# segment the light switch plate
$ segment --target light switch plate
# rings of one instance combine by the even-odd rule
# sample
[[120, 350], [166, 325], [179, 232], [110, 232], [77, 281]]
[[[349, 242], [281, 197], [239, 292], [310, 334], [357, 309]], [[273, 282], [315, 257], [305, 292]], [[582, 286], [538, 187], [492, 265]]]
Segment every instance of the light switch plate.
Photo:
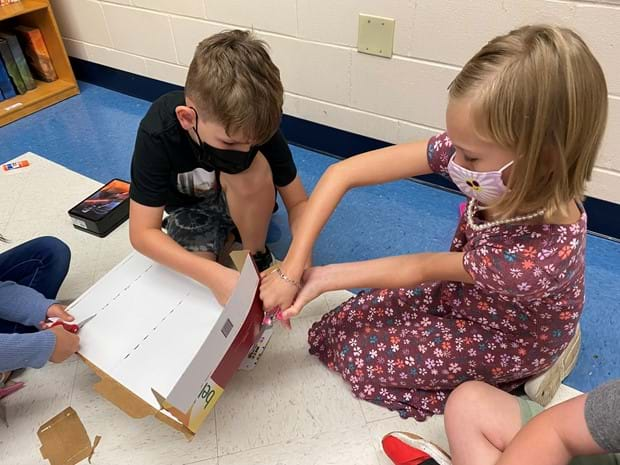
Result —
[[359, 14], [358, 44], [358, 52], [391, 58], [393, 51], [393, 47], [395, 23], [395, 19], [363, 14]]

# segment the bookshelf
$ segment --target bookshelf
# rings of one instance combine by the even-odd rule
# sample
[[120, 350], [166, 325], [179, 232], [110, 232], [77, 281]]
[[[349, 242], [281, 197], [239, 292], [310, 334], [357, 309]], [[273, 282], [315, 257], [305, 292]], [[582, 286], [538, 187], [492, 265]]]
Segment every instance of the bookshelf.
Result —
[[79, 89], [74, 75], [51, 8], [48, 0], [22, 0], [21, 2], [0, 7], [0, 29], [10, 30], [14, 26], [23, 25], [40, 29], [47, 47], [52, 62], [58, 76], [58, 80], [51, 82], [36, 81], [36, 89], [6, 100], [0, 101], [0, 127], [79, 93]]

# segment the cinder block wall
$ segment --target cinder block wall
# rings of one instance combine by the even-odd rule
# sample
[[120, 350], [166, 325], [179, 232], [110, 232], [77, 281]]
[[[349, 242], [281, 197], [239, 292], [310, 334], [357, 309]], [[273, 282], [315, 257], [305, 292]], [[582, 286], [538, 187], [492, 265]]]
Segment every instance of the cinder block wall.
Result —
[[[589, 191], [592, 196], [620, 204], [620, 1], [497, 0], [206, 0], [51, 0], [70, 55], [134, 73], [182, 85], [196, 44], [204, 37], [224, 29], [251, 28], [270, 45], [275, 62], [280, 67], [286, 90], [285, 113], [394, 143], [427, 137], [443, 128], [447, 86], [467, 59], [491, 38], [523, 24], [545, 22], [568, 26], [578, 31], [591, 47], [603, 66], [609, 87], [610, 114], [605, 142]], [[395, 18], [396, 22], [394, 57], [388, 59], [361, 54], [356, 51], [358, 16], [359, 12]]]

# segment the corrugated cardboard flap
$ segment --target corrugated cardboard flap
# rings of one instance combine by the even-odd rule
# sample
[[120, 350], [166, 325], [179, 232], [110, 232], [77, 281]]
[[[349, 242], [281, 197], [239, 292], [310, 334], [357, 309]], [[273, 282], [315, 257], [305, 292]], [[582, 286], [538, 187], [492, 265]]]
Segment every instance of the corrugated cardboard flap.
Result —
[[90, 439], [79, 417], [73, 408], [69, 407], [44, 424], [40, 427], [37, 433], [42, 445], [40, 449], [43, 458], [49, 460], [51, 465], [74, 465], [86, 458], [90, 459], [101, 437], [97, 436], [93, 445], [91, 445]]
[[153, 407], [112, 378], [89, 361], [83, 357], [81, 357], [85, 364], [89, 366], [100, 379], [93, 387], [94, 390], [129, 416], [135, 419], [144, 418], [151, 415], [171, 427], [181, 432], [190, 440], [193, 438], [193, 433], [182, 424], [176, 421]]

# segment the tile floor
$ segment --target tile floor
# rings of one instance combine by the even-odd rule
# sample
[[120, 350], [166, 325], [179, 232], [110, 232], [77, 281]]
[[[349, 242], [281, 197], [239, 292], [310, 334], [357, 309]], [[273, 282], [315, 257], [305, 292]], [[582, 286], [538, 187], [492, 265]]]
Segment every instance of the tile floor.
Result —
[[[101, 434], [102, 440], [93, 457], [94, 465], [175, 465], [190, 464], [213, 465], [323, 465], [334, 464], [385, 465], [390, 464], [380, 451], [379, 442], [384, 434], [394, 430], [413, 431], [447, 447], [441, 416], [437, 416], [423, 423], [400, 419], [397, 414], [354, 398], [344, 382], [307, 353], [307, 329], [320, 315], [349, 297], [350, 291], [337, 291], [319, 297], [308, 306], [289, 332], [278, 328], [257, 367], [253, 371], [237, 373], [216, 406], [215, 410], [192, 441], [154, 418], [132, 419], [91, 389], [99, 378], [75, 356], [63, 364], [48, 364], [41, 370], [27, 369], [17, 378], [26, 382], [26, 388], [5, 400], [10, 428], [0, 427], [0, 464], [29, 465], [45, 463], [39, 453], [40, 445], [36, 433], [40, 425], [70, 405], [77, 411], [91, 438]], [[130, 252], [126, 223], [103, 240], [74, 229], [65, 210], [99, 187], [99, 183], [33, 154], [25, 154], [32, 164], [28, 172], [0, 177], [0, 197], [6, 200], [2, 203], [0, 232], [16, 244], [36, 236], [51, 234], [64, 238], [74, 253], [68, 277], [60, 292], [60, 298], [71, 299], [79, 295]], [[572, 396], [577, 392], [565, 385], [556, 399]]]

